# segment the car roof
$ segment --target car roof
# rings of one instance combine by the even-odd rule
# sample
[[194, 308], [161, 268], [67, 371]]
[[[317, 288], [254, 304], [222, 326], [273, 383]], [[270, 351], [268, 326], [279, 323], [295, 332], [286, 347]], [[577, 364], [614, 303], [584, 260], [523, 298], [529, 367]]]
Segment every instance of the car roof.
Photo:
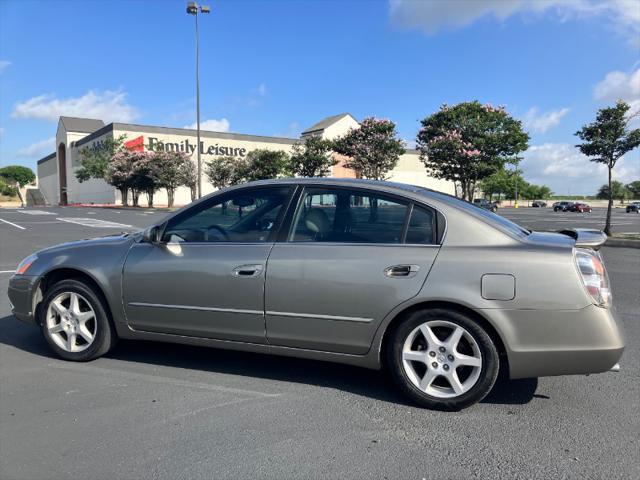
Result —
[[407, 194], [424, 198], [427, 197], [454, 206], [462, 200], [454, 196], [424, 187], [415, 185], [401, 183], [382, 180], [356, 179], [352, 178], [318, 177], [308, 178], [286, 178], [262, 180], [242, 184], [243, 187], [265, 185], [278, 185], [282, 184], [293, 185], [315, 185], [338, 186], [358, 188], [367, 188], [406, 196]]

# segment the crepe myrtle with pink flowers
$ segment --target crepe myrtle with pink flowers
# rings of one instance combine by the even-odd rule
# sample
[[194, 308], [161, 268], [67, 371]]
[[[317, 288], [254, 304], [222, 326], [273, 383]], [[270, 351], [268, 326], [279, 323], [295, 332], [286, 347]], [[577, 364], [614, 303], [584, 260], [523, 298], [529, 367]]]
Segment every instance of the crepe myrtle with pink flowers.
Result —
[[460, 191], [463, 198], [472, 202], [477, 182], [504, 168], [507, 163], [517, 165], [520, 159], [517, 155], [528, 148], [529, 135], [523, 131], [521, 122], [511, 117], [506, 111], [504, 107], [472, 101], [450, 106], [444, 103], [439, 111], [420, 121], [422, 126], [417, 136], [417, 148], [428, 172], [436, 178], [445, 179], [455, 183], [456, 191]]
[[377, 180], [386, 180], [388, 172], [395, 167], [401, 155], [405, 153], [404, 143], [397, 135], [395, 123], [387, 119], [377, 119], [373, 117], [368, 117], [363, 120], [359, 128], [352, 129], [343, 136], [333, 141], [333, 150], [338, 153], [349, 157], [344, 166], [355, 170], [359, 177]]

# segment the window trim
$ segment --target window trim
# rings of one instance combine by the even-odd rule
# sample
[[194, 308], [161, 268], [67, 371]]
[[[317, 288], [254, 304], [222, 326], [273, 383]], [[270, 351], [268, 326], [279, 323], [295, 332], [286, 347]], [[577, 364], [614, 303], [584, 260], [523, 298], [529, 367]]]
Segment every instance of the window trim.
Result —
[[[436, 248], [440, 248], [445, 237], [447, 224], [446, 218], [442, 212], [434, 207], [407, 197], [400, 195], [368, 188], [357, 187], [346, 185], [328, 185], [319, 183], [298, 185], [288, 209], [286, 219], [281, 226], [280, 233], [276, 241], [278, 243], [297, 245], [347, 246], [400, 246]], [[379, 242], [321, 242], [292, 240], [294, 226], [294, 222], [302, 205], [305, 194], [310, 189], [344, 190], [360, 192], [371, 195], [375, 195], [379, 197], [385, 197], [407, 206], [401, 237], [401, 241], [397, 243]], [[414, 206], [428, 210], [433, 213], [432, 218], [433, 234], [431, 243], [406, 243], [406, 236]], [[444, 228], [441, 236], [437, 219], [440, 214], [444, 220]], [[291, 208], [294, 203], [295, 196], [295, 208]]]
[[278, 214], [274, 227], [270, 232], [266, 240], [262, 242], [258, 241], [246, 242], [235, 241], [231, 242], [180, 242], [181, 246], [192, 245], [208, 246], [235, 245], [262, 245], [275, 243], [279, 237], [280, 231], [283, 227], [285, 218], [291, 206], [292, 199], [293, 199], [297, 190], [297, 185], [293, 184], [279, 184], [275, 185], [270, 185], [250, 186], [238, 188], [228, 191], [221, 192], [194, 205], [172, 216], [164, 221], [161, 225], [160, 244], [165, 245], [172, 243], [164, 240], [165, 233], [170, 222], [187, 216], [192, 209], [202, 205], [206, 205], [201, 211], [211, 208], [214, 204], [224, 202], [226, 198], [234, 196], [243, 192], [255, 190], [261, 191], [265, 190], [282, 189], [288, 189], [287, 197], [283, 203], [281, 210]]

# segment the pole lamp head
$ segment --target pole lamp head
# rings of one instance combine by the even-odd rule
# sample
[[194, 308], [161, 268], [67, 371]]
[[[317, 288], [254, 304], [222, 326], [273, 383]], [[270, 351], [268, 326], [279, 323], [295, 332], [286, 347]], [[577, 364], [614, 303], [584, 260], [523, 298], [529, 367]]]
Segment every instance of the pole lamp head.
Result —
[[210, 12], [210, 7], [208, 6], [201, 6], [200, 9], [200, 13], [205, 14], [211, 13]]
[[198, 11], [198, 7], [197, 3], [193, 2], [188, 2], [187, 5], [186, 12], [191, 15], [197, 15]]

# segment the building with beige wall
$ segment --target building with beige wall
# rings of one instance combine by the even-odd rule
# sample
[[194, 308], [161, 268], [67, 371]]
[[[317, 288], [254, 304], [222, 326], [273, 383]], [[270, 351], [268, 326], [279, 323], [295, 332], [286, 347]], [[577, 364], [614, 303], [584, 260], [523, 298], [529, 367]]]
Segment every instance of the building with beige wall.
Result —
[[[37, 171], [39, 188], [48, 204], [114, 204], [120, 202], [120, 194], [115, 188], [102, 180], [94, 179], [83, 182], [77, 180], [75, 173], [80, 166], [80, 152], [84, 147], [99, 148], [104, 139], [125, 136], [125, 147], [131, 149], [161, 148], [185, 152], [196, 162], [196, 130], [118, 123], [105, 124], [101, 120], [60, 117], [56, 137], [56, 151], [38, 161]], [[251, 150], [258, 149], [282, 150], [289, 153], [294, 145], [308, 136], [316, 135], [326, 139], [334, 139], [359, 126], [354, 117], [346, 113], [326, 118], [304, 131], [300, 138], [286, 138], [222, 132], [201, 131], [201, 154], [203, 163], [219, 156], [245, 157]], [[423, 186], [448, 193], [454, 193], [453, 183], [429, 177], [416, 150], [407, 150], [391, 173], [389, 180]], [[336, 157], [339, 161], [332, 169], [331, 175], [335, 177], [355, 177], [354, 171], [344, 167], [344, 158]], [[176, 193], [175, 202], [178, 206], [191, 202], [190, 190], [182, 186]], [[166, 192], [162, 190], [156, 194], [154, 203], [159, 206], [167, 203]], [[203, 175], [202, 184], [203, 195], [214, 191], [214, 188]], [[144, 196], [139, 199], [144, 206]]]

